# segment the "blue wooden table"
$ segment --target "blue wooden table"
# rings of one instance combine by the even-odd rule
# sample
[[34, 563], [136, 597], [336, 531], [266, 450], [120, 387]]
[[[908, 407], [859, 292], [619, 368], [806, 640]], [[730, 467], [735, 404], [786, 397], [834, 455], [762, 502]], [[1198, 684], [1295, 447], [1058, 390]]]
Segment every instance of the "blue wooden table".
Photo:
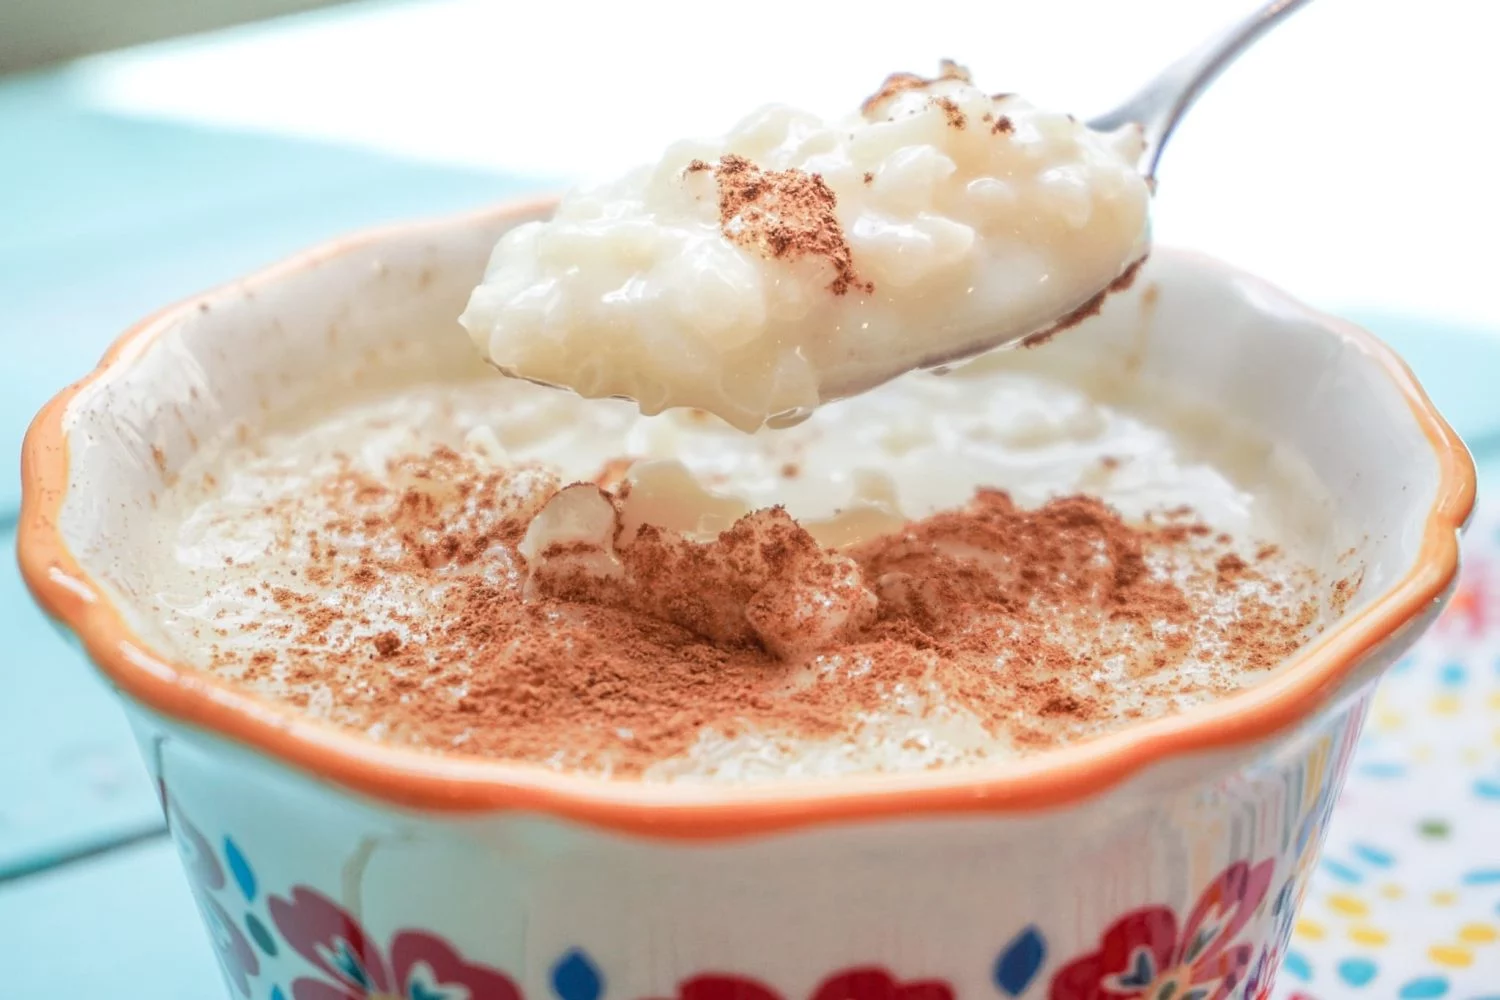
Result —
[[[59, 71], [0, 83], [0, 358], [0, 454], [16, 455], [27, 421], [48, 395], [86, 370], [118, 331], [156, 307], [338, 232], [375, 222], [463, 208], [546, 187], [544, 179], [416, 162], [308, 140], [123, 117], [98, 109], [79, 92], [75, 75]], [[133, 996], [201, 1000], [218, 995], [217, 973], [122, 717], [101, 684], [31, 605], [9, 558], [0, 562], [0, 634], [6, 638], [0, 674], [0, 998]], [[1442, 407], [1481, 456], [1487, 481], [1500, 487], [1500, 406], [1494, 391], [1500, 372], [1500, 331], [1457, 329], [1410, 316], [1354, 315], [1405, 353]], [[19, 483], [12, 471], [0, 476], [0, 546], [12, 547]]]
[[[19, 490], [15, 459], [29, 419], [51, 393], [88, 370], [118, 331], [160, 306], [348, 229], [389, 220], [458, 210], [540, 188], [539, 180], [414, 163], [312, 142], [135, 120], [102, 113], [79, 100], [69, 74], [53, 73], [0, 83], [0, 353], [0, 454], [13, 456], [0, 479], [0, 546], [12, 551]], [[0, 631], [6, 646], [0, 665], [0, 958], [0, 997], [133, 995], [200, 999], [215, 996], [217, 976], [126, 725], [111, 696], [30, 602], [11, 557], [0, 561]]]

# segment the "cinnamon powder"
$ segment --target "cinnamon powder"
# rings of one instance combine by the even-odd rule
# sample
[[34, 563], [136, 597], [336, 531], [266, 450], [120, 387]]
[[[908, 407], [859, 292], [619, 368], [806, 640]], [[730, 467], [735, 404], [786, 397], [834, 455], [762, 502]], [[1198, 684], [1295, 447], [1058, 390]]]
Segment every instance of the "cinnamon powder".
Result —
[[1147, 258], [1145, 254], [1131, 264], [1104, 289], [1042, 330], [1026, 336], [1021, 342], [1022, 347], [1035, 347], [1045, 343], [1057, 334], [1099, 314], [1106, 299], [1111, 294], [1129, 289]]
[[[840, 297], [852, 289], [868, 293], [874, 290], [873, 284], [860, 279], [853, 265], [852, 252], [836, 215], [837, 196], [821, 175], [796, 169], [763, 170], [741, 155], [724, 155], [712, 168], [717, 186], [721, 230], [728, 239], [772, 259], [787, 260], [809, 257], [822, 259], [832, 266], [835, 275], [827, 288]], [[711, 169], [705, 161], [695, 160], [686, 168], [690, 172]]]
[[[445, 448], [393, 463], [386, 483], [347, 470], [324, 487], [345, 513], [310, 535], [290, 529], [300, 520], [296, 499], [281, 500], [287, 542], [316, 562], [326, 584], [272, 589], [270, 598], [297, 626], [252, 652], [228, 643], [216, 651], [217, 667], [307, 709], [400, 743], [628, 776], [688, 753], [703, 735], [767, 734], [792, 750], [807, 741], [844, 739], [927, 691], [926, 711], [961, 711], [978, 720], [998, 746], [1029, 754], [1171, 707], [1227, 693], [1283, 660], [1318, 625], [1315, 601], [1272, 602], [1279, 556], [1266, 546], [1246, 561], [1184, 511], [1132, 524], [1092, 497], [1065, 497], [1028, 510], [998, 491], [980, 490], [966, 508], [937, 514], [846, 551], [878, 599], [874, 613], [832, 646], [807, 655], [781, 657], [723, 619], [724, 606], [692, 603], [722, 584], [723, 559], [763, 559], [771, 574], [816, 562], [816, 544], [788, 517], [771, 534], [748, 540], [741, 525], [694, 557], [653, 558], [659, 573], [647, 592], [678, 604], [647, 613], [596, 588], [555, 595], [525, 593], [526, 566], [516, 549], [537, 504], [509, 488], [509, 473], [482, 470]], [[404, 604], [370, 594], [399, 581], [426, 603]]]
[[935, 83], [946, 80], [955, 80], [965, 83], [972, 83], [971, 75], [966, 68], [949, 59], [943, 59], [940, 63], [939, 75], [935, 78], [925, 78], [909, 72], [898, 72], [890, 74], [875, 93], [865, 99], [861, 104], [860, 111], [867, 118], [879, 113], [887, 101], [903, 93], [916, 90], [924, 90]]
[[944, 112], [946, 122], [951, 127], [962, 131], [967, 126], [967, 117], [956, 102], [952, 98], [946, 97], [934, 98], [933, 103]]

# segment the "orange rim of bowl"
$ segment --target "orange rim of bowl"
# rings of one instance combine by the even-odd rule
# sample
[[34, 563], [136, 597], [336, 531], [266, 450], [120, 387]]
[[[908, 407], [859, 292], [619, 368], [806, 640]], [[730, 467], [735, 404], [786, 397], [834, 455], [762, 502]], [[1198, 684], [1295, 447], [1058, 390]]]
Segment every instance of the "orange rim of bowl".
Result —
[[[1472, 511], [1476, 488], [1474, 464], [1461, 440], [1435, 409], [1405, 363], [1373, 335], [1342, 321], [1303, 310], [1374, 357], [1401, 392], [1430, 443], [1439, 467], [1439, 482], [1415, 563], [1396, 584], [1290, 659], [1275, 675], [1258, 685], [1175, 716], [1152, 720], [1020, 760], [948, 771], [779, 782], [761, 787], [642, 783], [561, 773], [534, 765], [386, 745], [253, 695], [201, 669], [167, 660], [148, 647], [71, 553], [58, 527], [69, 476], [69, 448], [64, 426], [67, 409], [80, 391], [217, 292], [208, 292], [160, 312], [121, 335], [91, 374], [59, 393], [37, 414], [25, 438], [22, 459], [23, 495], [18, 530], [18, 555], [26, 583], [41, 606], [78, 636], [91, 659], [121, 693], [158, 713], [235, 742], [347, 789], [401, 807], [450, 813], [514, 810], [536, 812], [635, 835], [686, 840], [744, 836], [813, 825], [915, 815], [1026, 812], [1059, 807], [1105, 791], [1152, 764], [1180, 756], [1257, 742], [1297, 723], [1318, 710], [1371, 649], [1440, 600], [1458, 573], [1460, 531]], [[325, 260], [390, 238], [530, 215], [548, 208], [552, 199], [539, 199], [444, 219], [371, 230], [321, 245], [224, 288], [257, 287]], [[1272, 287], [1210, 260], [1212, 265], [1287, 299]]]

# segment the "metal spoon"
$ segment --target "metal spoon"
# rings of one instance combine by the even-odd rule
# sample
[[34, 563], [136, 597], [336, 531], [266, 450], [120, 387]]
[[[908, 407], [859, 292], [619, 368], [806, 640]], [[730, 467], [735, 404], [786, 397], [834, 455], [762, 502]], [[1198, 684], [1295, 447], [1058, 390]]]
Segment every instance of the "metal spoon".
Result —
[[1142, 127], [1146, 144], [1143, 174], [1154, 184], [1157, 166], [1165, 146], [1179, 123], [1206, 89], [1228, 66], [1265, 33], [1288, 16], [1308, 4], [1311, 0], [1274, 0], [1238, 22], [1218, 33], [1172, 64], [1132, 97], [1118, 107], [1089, 121], [1089, 127], [1098, 131], [1112, 131], [1132, 122]]

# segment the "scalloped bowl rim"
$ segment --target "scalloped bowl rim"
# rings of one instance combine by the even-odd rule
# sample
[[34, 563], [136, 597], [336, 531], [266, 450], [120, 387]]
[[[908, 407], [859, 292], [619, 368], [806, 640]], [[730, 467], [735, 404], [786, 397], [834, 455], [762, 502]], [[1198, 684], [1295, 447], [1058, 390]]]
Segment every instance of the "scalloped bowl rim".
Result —
[[1463, 443], [1434, 407], [1403, 360], [1363, 329], [1304, 307], [1267, 283], [1197, 254], [1158, 249], [1155, 255], [1197, 261], [1256, 288], [1336, 334], [1358, 342], [1397, 387], [1433, 450], [1439, 477], [1417, 555], [1401, 579], [1290, 658], [1273, 678], [1216, 701], [1030, 757], [945, 771], [770, 783], [763, 786], [656, 784], [561, 773], [540, 766], [394, 746], [317, 721], [243, 690], [201, 669], [170, 661], [145, 644], [74, 556], [58, 524], [70, 477], [65, 417], [76, 395], [113, 366], [129, 364], [156, 335], [224, 289], [264, 286], [321, 261], [384, 241], [544, 211], [553, 200], [547, 197], [444, 218], [371, 229], [322, 244], [251, 275], [163, 310], [124, 332], [89, 375], [62, 391], [39, 412], [26, 435], [22, 458], [23, 495], [16, 543], [24, 580], [41, 606], [76, 635], [97, 667], [124, 695], [154, 710], [354, 791], [399, 807], [456, 814], [508, 810], [538, 812], [618, 831], [671, 839], [710, 839], [885, 817], [978, 812], [1024, 813], [1061, 807], [1104, 792], [1154, 764], [1187, 755], [1254, 744], [1313, 715], [1369, 651], [1417, 617], [1453, 584], [1459, 564], [1459, 534], [1473, 510], [1476, 469]]

